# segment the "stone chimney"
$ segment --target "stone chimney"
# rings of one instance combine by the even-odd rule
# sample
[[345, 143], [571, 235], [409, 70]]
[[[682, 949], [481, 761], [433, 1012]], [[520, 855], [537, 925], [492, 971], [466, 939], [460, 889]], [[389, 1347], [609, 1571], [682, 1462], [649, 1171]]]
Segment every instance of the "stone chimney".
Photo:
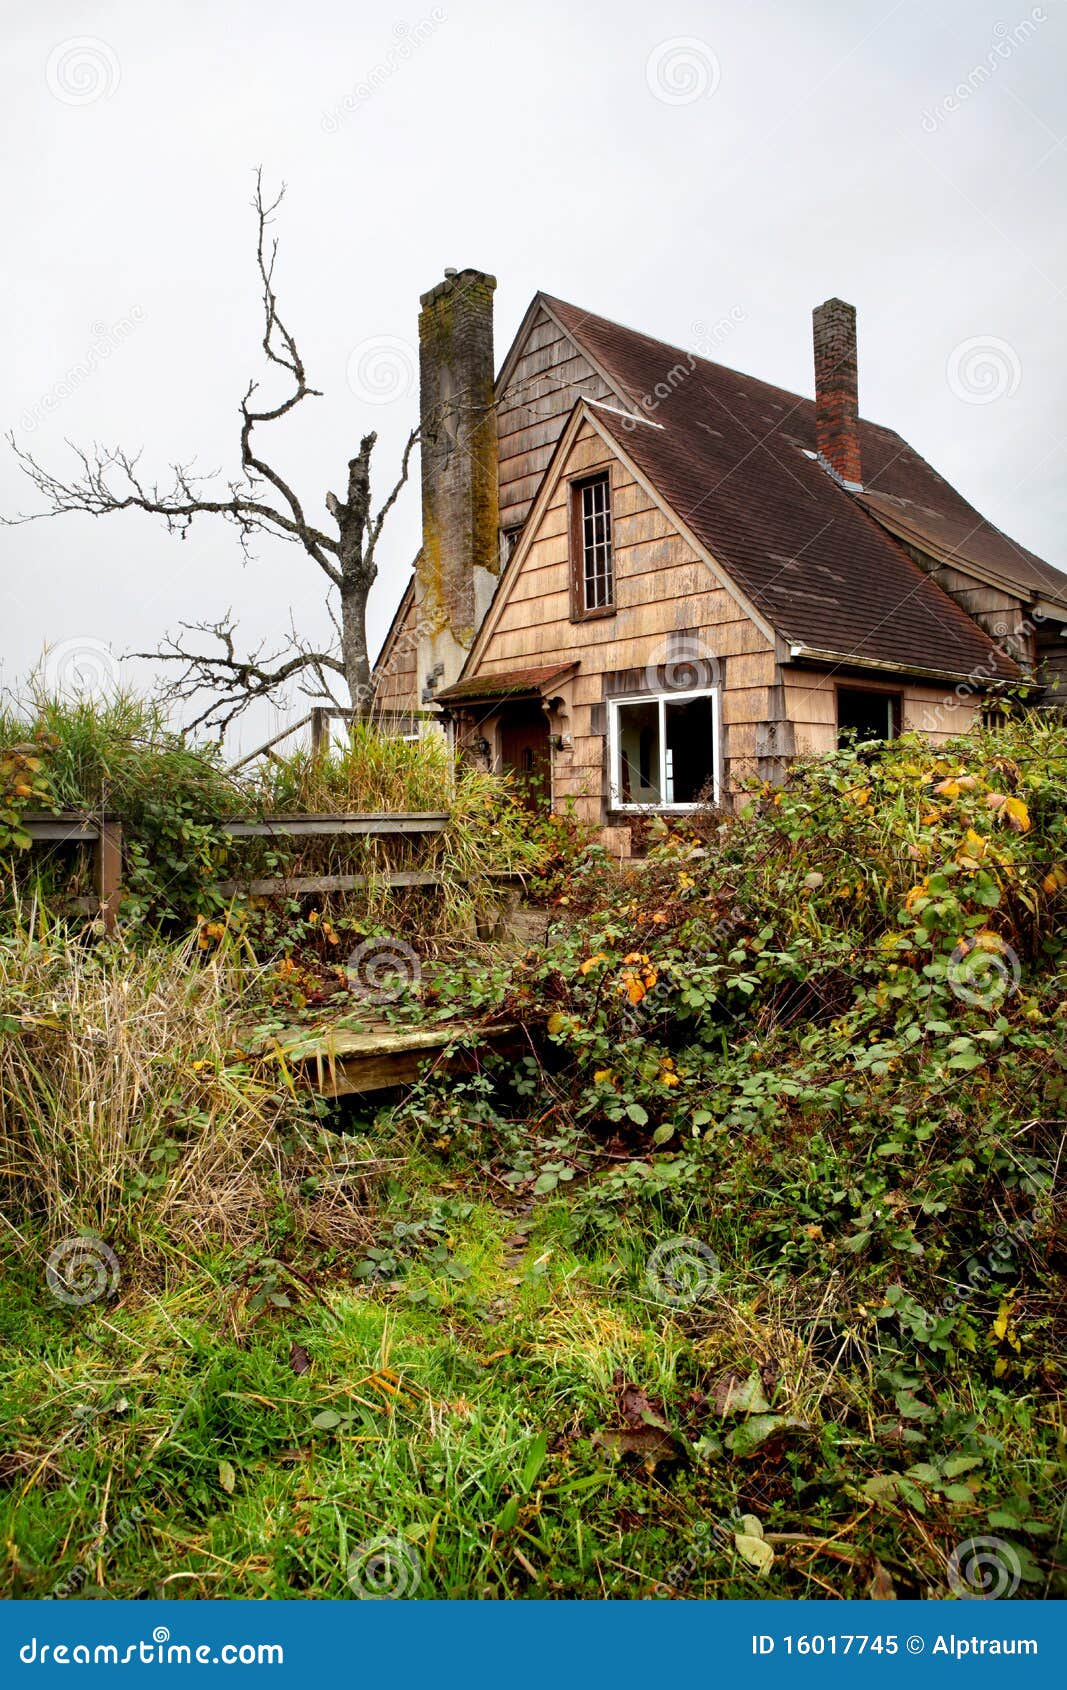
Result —
[[862, 478], [858, 423], [858, 391], [856, 314], [854, 306], [832, 297], [813, 311], [817, 447], [820, 458], [851, 490], [862, 487]]
[[495, 278], [476, 270], [446, 270], [444, 280], [422, 296], [419, 323], [423, 543], [415, 574], [419, 662], [418, 685], [423, 707], [432, 706], [434, 694], [455, 681], [491, 598], [499, 571], [497, 440], [494, 407], [493, 298]]

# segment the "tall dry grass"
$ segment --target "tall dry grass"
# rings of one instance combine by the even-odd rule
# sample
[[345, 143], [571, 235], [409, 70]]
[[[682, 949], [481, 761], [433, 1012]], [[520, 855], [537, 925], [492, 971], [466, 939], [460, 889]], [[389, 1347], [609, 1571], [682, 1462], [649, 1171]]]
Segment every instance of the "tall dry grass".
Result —
[[[142, 1256], [159, 1247], [244, 1246], [267, 1240], [273, 1215], [287, 1207], [305, 1228], [362, 1237], [363, 1177], [348, 1183], [344, 1141], [322, 1133], [284, 1070], [244, 1060], [238, 1047], [240, 1007], [259, 969], [231, 946], [205, 962], [191, 941], [138, 948], [84, 945], [37, 914], [0, 940], [0, 1209], [8, 1234], [37, 1249], [87, 1230], [109, 1240], [129, 1240]], [[318, 1196], [309, 1206], [299, 1192], [308, 1173], [316, 1175]]]

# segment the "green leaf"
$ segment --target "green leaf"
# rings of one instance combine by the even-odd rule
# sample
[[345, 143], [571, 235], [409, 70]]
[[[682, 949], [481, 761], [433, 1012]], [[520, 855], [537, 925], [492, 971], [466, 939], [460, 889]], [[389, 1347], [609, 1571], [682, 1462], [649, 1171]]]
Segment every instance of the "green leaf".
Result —
[[236, 1474], [233, 1466], [228, 1460], [221, 1460], [218, 1465], [218, 1474], [221, 1487], [228, 1495], [232, 1495], [234, 1491], [236, 1482]]
[[530, 1491], [546, 1459], [548, 1435], [546, 1430], [542, 1430], [535, 1439], [528, 1453], [520, 1482], [521, 1490], [525, 1494]]
[[313, 1418], [312, 1424], [316, 1429], [329, 1430], [334, 1429], [342, 1423], [343, 1416], [335, 1410], [323, 1410]]
[[626, 1112], [629, 1117], [635, 1124], [642, 1125], [647, 1124], [649, 1118], [647, 1112], [642, 1105], [636, 1103], [632, 1103], [627, 1106]]
[[519, 1511], [519, 1499], [515, 1496], [511, 1496], [496, 1518], [495, 1525], [497, 1530], [503, 1532], [510, 1531], [517, 1523]]

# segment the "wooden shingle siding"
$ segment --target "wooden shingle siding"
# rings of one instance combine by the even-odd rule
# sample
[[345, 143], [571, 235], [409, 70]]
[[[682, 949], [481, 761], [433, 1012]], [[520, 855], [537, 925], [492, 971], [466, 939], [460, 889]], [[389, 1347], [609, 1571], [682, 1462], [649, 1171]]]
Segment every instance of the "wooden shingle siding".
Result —
[[[608, 790], [606, 754], [607, 698], [647, 692], [680, 640], [684, 651], [703, 649], [716, 665], [723, 683], [723, 717], [731, 739], [755, 769], [756, 724], [762, 721], [766, 691], [776, 675], [773, 647], [729, 592], [717, 584], [708, 567], [624, 464], [606, 452], [603, 438], [586, 421], [569, 449], [520, 567], [506, 586], [476, 671], [480, 677], [580, 657], [580, 672], [560, 686], [572, 748], [555, 754], [553, 768], [557, 803], [572, 798], [580, 815], [595, 824], [604, 820]], [[616, 614], [575, 626], [570, 617], [567, 511], [570, 481], [605, 468], [611, 472]]]
[[542, 308], [534, 320], [504, 392], [497, 400], [500, 523], [504, 529], [524, 521], [570, 412], [580, 395], [599, 400], [613, 400], [607, 385]]

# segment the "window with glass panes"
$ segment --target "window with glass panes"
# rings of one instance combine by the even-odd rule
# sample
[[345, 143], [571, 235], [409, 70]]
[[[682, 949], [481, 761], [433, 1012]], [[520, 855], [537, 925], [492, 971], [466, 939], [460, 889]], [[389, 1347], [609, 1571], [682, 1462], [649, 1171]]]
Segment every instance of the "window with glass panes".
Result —
[[609, 743], [612, 808], [692, 808], [718, 800], [718, 698], [715, 690], [665, 694], [611, 701], [609, 720]]
[[575, 537], [580, 549], [577, 572], [577, 609], [581, 615], [613, 609], [614, 596], [610, 478], [605, 474], [579, 484], [574, 491], [576, 503]]

